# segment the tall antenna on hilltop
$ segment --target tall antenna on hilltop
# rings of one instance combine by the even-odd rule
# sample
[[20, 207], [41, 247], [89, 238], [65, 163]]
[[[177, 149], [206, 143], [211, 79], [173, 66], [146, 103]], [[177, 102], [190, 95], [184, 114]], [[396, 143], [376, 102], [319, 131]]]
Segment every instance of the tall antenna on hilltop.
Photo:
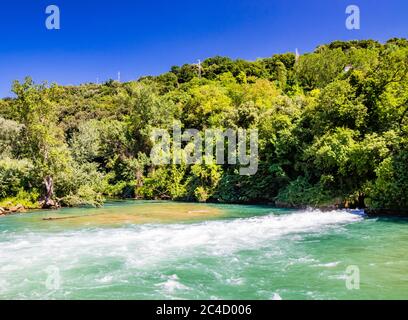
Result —
[[100, 85], [99, 84], [99, 77], [97, 77], [96, 80], [96, 84]]
[[121, 82], [121, 73], [119, 70], [118, 75], [118, 82]]
[[295, 62], [297, 63], [299, 61], [300, 55], [298, 49], [299, 48], [296, 48], [295, 53]]
[[202, 60], [198, 59], [197, 68], [198, 66], [198, 77], [201, 78], [202, 72], [202, 68], [201, 61]]

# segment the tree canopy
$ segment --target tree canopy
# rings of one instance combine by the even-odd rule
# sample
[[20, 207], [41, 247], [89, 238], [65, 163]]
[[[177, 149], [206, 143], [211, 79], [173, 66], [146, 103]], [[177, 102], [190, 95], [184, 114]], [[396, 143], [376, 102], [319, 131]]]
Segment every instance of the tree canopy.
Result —
[[[23, 201], [33, 207], [60, 204], [69, 206], [86, 205], [101, 205], [106, 197], [231, 202], [266, 202], [292, 206], [312, 205], [367, 206], [374, 208], [408, 208], [408, 40], [393, 38], [382, 44], [374, 40], [352, 41], [335, 41], [299, 57], [291, 52], [253, 61], [216, 56], [205, 60], [200, 65], [190, 64], [172, 67], [169, 72], [126, 83], [111, 81], [101, 84], [92, 83], [75, 86], [36, 84], [29, 78], [13, 84], [14, 97], [0, 100], [0, 203]], [[170, 129], [175, 121], [185, 129], [230, 128], [259, 129], [259, 170], [254, 176], [239, 176], [238, 165], [188, 164], [158, 166], [151, 163], [149, 156], [152, 146], [151, 133], [154, 128]]]

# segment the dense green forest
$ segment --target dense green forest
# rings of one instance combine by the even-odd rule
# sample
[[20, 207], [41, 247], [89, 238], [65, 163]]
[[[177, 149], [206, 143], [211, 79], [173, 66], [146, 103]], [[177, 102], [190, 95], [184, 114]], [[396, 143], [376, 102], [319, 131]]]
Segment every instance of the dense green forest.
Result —
[[[203, 60], [200, 71], [197, 64], [187, 64], [158, 76], [143, 77], [137, 81], [122, 83], [111, 80], [103, 84], [90, 83], [77, 86], [62, 86], [55, 84], [36, 84], [29, 78], [12, 84], [13, 97], [0, 100], [0, 208], [20, 204], [27, 208], [89, 205], [100, 206], [107, 198], [168, 199], [190, 201], [209, 201], [243, 203], [258, 202], [274, 203], [281, 206], [318, 206], [361, 207], [397, 209], [408, 208], [408, 40], [392, 39], [383, 44], [372, 40], [343, 42], [339, 41], [320, 46], [312, 53], [297, 56], [293, 53], [278, 54], [254, 61], [235, 60], [219, 56]], [[150, 136], [154, 128], [171, 128], [176, 120], [184, 128], [257, 128], [259, 133], [259, 170], [254, 176], [240, 176], [238, 166], [201, 164], [154, 166], [149, 159], [152, 142]]]

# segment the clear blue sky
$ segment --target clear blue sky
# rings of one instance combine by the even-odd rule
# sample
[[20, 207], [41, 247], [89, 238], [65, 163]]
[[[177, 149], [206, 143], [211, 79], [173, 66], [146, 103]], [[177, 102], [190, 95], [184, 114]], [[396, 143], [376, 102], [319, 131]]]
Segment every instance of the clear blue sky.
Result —
[[[207, 0], [203, 1], [137, 0], [2, 0], [0, 4], [0, 97], [10, 95], [11, 81], [30, 75], [37, 81], [45, 80], [62, 84], [77, 84], [85, 82], [95, 82], [98, 76], [101, 81], [117, 77], [117, 72], [121, 71], [122, 79], [126, 81], [145, 75], [155, 75], [169, 70], [172, 65], [179, 65], [216, 55], [223, 55], [235, 58], [254, 59], [282, 52], [293, 51], [298, 48], [301, 53], [313, 50], [317, 45], [335, 40], [365, 39], [370, 38], [382, 41], [392, 37], [408, 37], [408, 0], [377, 1], [373, 0], [312, 0], [308, 1], [292, 0]], [[361, 30], [351, 32], [345, 28], [345, 8], [351, 4], [359, 5], [361, 12]], [[52, 4], [59, 5], [61, 12], [61, 30], [50, 31], [45, 28], [45, 7]]]

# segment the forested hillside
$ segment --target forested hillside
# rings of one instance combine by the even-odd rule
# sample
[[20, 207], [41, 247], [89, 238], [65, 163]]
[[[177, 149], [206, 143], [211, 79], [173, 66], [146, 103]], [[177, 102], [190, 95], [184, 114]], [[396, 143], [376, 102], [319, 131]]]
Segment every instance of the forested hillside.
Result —
[[[233, 60], [226, 57], [215, 57], [204, 60], [199, 71], [195, 63], [171, 68], [171, 72], [126, 83], [111, 81], [102, 84], [85, 84], [78, 86], [35, 84], [30, 78], [13, 84], [14, 97], [0, 100], [0, 208], [21, 203], [26, 208], [89, 205], [101, 206], [108, 197], [230, 202], [266, 202], [289, 206], [313, 205], [318, 206], [330, 205], [395, 209], [408, 208], [408, 40], [392, 39], [383, 45], [373, 40], [344, 42], [337, 41], [317, 48], [314, 52], [297, 57], [291, 52], [253, 61]], [[152, 128], [171, 129], [174, 121], [180, 121], [183, 128], [257, 128], [259, 132], [259, 170], [254, 176], [239, 176], [238, 166], [201, 164], [154, 166], [149, 159], [152, 143], [150, 136]]]

